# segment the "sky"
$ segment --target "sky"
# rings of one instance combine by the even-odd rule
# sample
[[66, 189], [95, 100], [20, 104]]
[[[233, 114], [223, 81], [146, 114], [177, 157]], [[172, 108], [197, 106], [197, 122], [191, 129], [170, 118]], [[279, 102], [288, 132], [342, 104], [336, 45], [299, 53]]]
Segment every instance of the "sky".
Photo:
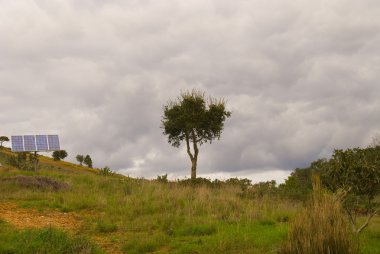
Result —
[[173, 148], [162, 133], [161, 124], [164, 105], [184, 91], [196, 88], [213, 97], [225, 99], [232, 116], [226, 120], [221, 140], [201, 146], [198, 164], [198, 176], [224, 179], [232, 177], [249, 178], [256, 182], [274, 179], [281, 183], [294, 168], [307, 166], [316, 159], [330, 156], [334, 149], [367, 146], [380, 130], [380, 1], [376, 0], [233, 0], [161, 0], [80, 0], [0, 0], [0, 135], [56, 134], [60, 136], [61, 147], [69, 153], [68, 161], [74, 162], [77, 154], [91, 155], [95, 167], [108, 166], [114, 171], [135, 177], [153, 178], [167, 173], [170, 179], [189, 177], [191, 163], [184, 146]]

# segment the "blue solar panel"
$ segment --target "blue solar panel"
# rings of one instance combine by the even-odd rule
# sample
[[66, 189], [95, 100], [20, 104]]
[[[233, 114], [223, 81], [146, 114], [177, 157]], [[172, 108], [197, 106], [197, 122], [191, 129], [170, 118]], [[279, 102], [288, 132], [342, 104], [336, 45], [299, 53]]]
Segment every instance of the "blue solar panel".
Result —
[[11, 136], [12, 151], [17, 152], [23, 152], [24, 150], [23, 136]]
[[52, 151], [56, 151], [60, 150], [60, 147], [58, 135], [48, 135], [48, 140], [49, 150]]
[[36, 141], [37, 151], [47, 151], [49, 150], [48, 145], [47, 135], [36, 135]]
[[37, 151], [36, 146], [36, 140], [34, 135], [25, 135], [24, 138], [24, 145], [25, 151]]

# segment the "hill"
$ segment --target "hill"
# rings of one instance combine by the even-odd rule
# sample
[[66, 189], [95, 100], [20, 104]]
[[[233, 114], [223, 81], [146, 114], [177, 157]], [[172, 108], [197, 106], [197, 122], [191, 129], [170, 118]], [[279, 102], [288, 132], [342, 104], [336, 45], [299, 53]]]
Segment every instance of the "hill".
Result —
[[[131, 178], [115, 174], [103, 174], [97, 169], [91, 169], [66, 162], [54, 161], [48, 157], [40, 156], [39, 171], [23, 171], [9, 165], [9, 158], [16, 155], [4, 147], [0, 151], [0, 236], [0, 253], [38, 253], [275, 253], [286, 239], [289, 224], [303, 206], [302, 202], [288, 200], [276, 195], [255, 195], [250, 189], [238, 184], [225, 184], [219, 183], [211, 185], [202, 183], [193, 186], [187, 181], [169, 182], [164, 178], [152, 181]], [[367, 247], [362, 248], [365, 253], [380, 253], [379, 241], [380, 237], [379, 220], [368, 229], [362, 241]]]

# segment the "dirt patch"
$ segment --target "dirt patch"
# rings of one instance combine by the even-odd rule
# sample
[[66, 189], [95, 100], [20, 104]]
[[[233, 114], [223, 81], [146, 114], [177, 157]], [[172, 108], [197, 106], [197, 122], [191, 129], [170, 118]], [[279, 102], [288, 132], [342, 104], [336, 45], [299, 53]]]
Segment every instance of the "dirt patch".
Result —
[[[79, 232], [82, 227], [82, 223], [80, 219], [87, 215], [87, 217], [90, 213], [86, 211], [86, 215], [82, 214], [69, 213], [65, 213], [57, 211], [52, 210], [41, 212], [35, 209], [27, 208], [21, 208], [16, 205], [18, 204], [7, 202], [0, 202], [0, 218], [10, 224], [19, 229], [34, 228], [41, 228], [50, 226], [60, 228], [66, 231], [73, 232]], [[122, 253], [119, 246], [111, 241], [110, 240], [107, 235], [103, 235], [99, 236], [94, 236], [92, 237], [97, 244], [108, 253], [116, 254], [120, 254]]]
[[20, 208], [15, 204], [11, 203], [0, 203], [0, 217], [17, 228], [21, 229], [28, 228], [41, 228], [51, 226], [60, 228], [71, 231], [78, 231], [81, 225], [80, 221], [78, 219], [75, 215], [67, 213], [57, 212], [59, 211], [40, 212], [34, 209], [30, 209]]
[[16, 184], [21, 187], [36, 189], [51, 191], [56, 191], [69, 188], [69, 184], [61, 182], [55, 180], [48, 177], [38, 176], [26, 176], [20, 175], [18, 176], [14, 176], [8, 177], [1, 179], [1, 181], [10, 182]]

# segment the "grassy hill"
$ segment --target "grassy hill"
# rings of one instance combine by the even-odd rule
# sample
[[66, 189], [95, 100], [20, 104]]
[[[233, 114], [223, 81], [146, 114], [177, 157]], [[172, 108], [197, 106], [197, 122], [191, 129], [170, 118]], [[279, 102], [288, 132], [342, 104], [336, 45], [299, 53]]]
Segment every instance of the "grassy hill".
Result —
[[[249, 197], [245, 196], [241, 187], [237, 185], [228, 185], [212, 186], [201, 184], [194, 186], [180, 182], [150, 181], [143, 179], [135, 179], [115, 174], [103, 175], [96, 169], [91, 169], [66, 162], [58, 162], [46, 157], [40, 156], [40, 163], [38, 172], [19, 170], [9, 165], [9, 157], [15, 155], [3, 147], [0, 152], [0, 190], [0, 253], [161, 253], [275, 253], [287, 237], [288, 225], [293, 219], [302, 207], [302, 203], [269, 196]], [[375, 221], [363, 235], [361, 240], [363, 253], [380, 253], [380, 219], [375, 217]]]

